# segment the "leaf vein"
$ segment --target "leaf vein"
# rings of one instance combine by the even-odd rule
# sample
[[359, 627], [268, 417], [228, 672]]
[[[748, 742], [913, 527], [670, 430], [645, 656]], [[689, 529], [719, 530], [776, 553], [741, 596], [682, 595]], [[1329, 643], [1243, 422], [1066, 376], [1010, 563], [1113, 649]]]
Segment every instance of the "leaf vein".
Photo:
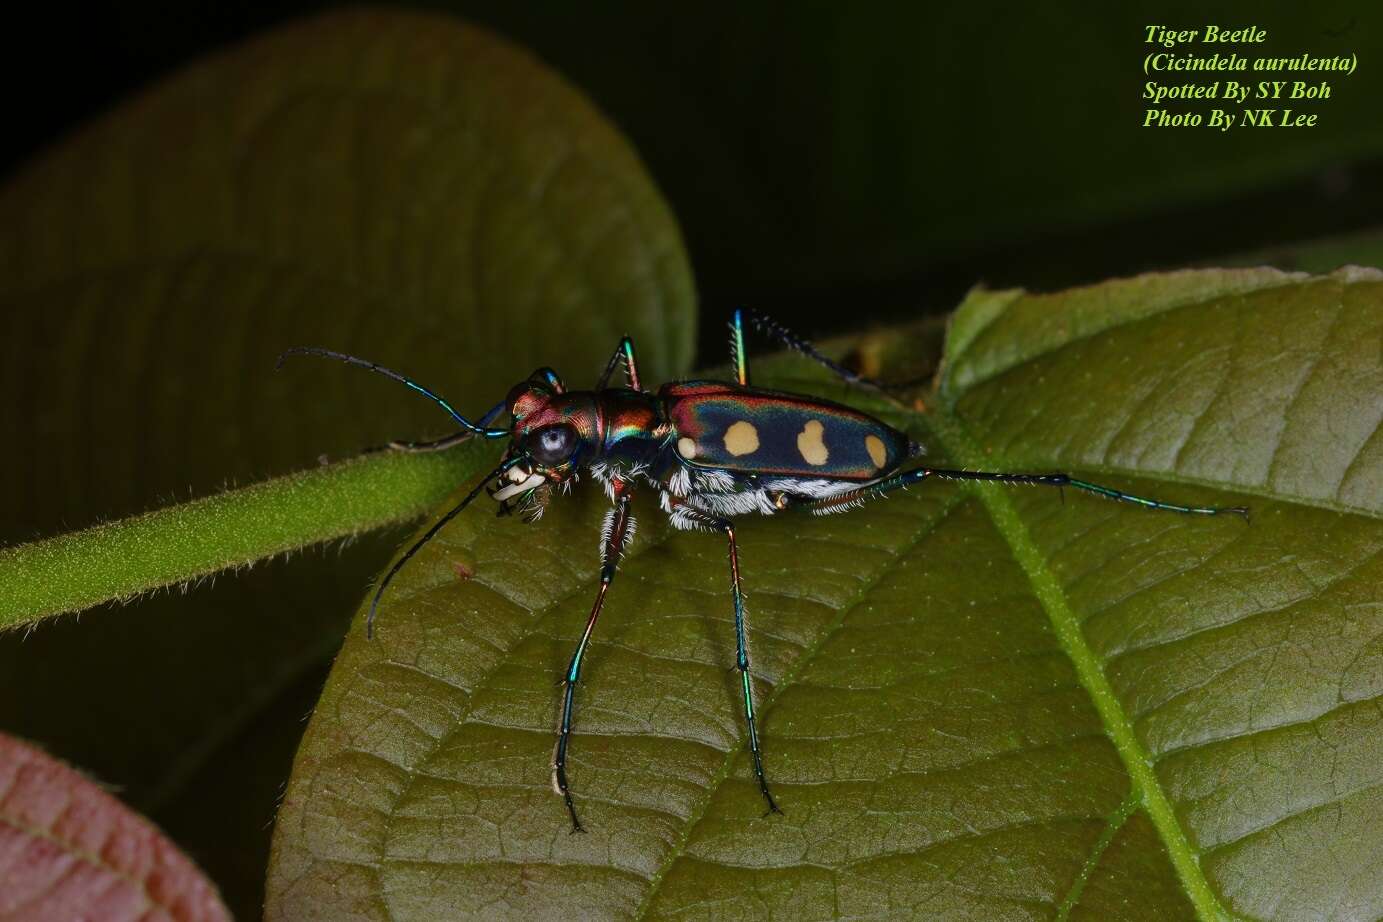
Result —
[[[839, 607], [837, 615], [810, 647], [802, 653], [788, 670], [775, 691], [764, 700], [760, 710], [766, 716], [776, 702], [783, 689], [790, 687], [805, 666], [810, 663], [823, 646], [841, 627], [850, 611], [857, 607], [870, 589], [895, 567], [930, 534], [936, 530], [960, 501], [959, 495], [936, 513], [923, 517], [920, 528], [892, 557], [872, 579], [865, 581], [854, 597]], [[664, 860], [653, 878], [652, 885], [633, 917], [637, 920], [644, 920], [670, 868], [682, 858], [693, 831], [707, 813], [716, 792], [728, 777], [734, 756], [744, 748], [745, 738], [742, 734], [736, 744], [726, 753], [720, 769], [713, 778], [697, 812], [690, 817], [676, 845]]]

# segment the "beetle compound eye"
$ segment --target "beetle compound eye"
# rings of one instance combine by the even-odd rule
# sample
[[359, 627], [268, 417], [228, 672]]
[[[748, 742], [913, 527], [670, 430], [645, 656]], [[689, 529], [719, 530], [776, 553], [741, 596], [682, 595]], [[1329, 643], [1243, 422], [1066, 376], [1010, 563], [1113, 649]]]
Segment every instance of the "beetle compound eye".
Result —
[[530, 453], [534, 459], [543, 464], [555, 464], [564, 461], [573, 451], [576, 441], [574, 430], [568, 425], [561, 424], [543, 428], [534, 434], [530, 441]]

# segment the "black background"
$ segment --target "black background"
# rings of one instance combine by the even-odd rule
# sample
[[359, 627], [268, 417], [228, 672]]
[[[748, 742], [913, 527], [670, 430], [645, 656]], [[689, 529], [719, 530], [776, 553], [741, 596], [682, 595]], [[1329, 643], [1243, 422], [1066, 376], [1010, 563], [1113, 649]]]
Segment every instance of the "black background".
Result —
[[[1150, 269], [1209, 263], [1272, 247], [1273, 261], [1291, 266], [1290, 244], [1376, 227], [1383, 198], [1383, 119], [1369, 116], [1383, 83], [1374, 74], [1383, 62], [1376, 9], [1366, 3], [1068, 5], [1048, 9], [1015, 5], [809, 4], [688, 5], [453, 2], [431, 5], [487, 26], [532, 49], [586, 92], [631, 137], [682, 223], [702, 299], [700, 365], [721, 361], [723, 319], [735, 305], [751, 305], [780, 315], [814, 336], [950, 307], [975, 283], [1049, 290]], [[11, 95], [0, 167], [6, 173], [123, 98], [200, 56], [279, 23], [329, 8], [328, 3], [142, 3], [74, 11], [54, 5], [20, 14], [0, 69]], [[1259, 25], [1270, 33], [1259, 46], [1180, 46], [1173, 51], [1359, 53], [1358, 73], [1332, 79], [1336, 97], [1311, 109], [1322, 114], [1320, 127], [1298, 132], [1142, 128], [1143, 27], [1156, 22], [1181, 27]]]

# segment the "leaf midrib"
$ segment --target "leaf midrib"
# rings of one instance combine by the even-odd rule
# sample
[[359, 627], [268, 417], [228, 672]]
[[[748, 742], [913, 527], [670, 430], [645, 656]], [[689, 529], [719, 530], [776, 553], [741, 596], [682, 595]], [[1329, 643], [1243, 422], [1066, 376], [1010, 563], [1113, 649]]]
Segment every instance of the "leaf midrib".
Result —
[[[1141, 806], [1151, 820], [1198, 916], [1205, 921], [1237, 918], [1220, 904], [1153, 768], [1153, 759], [1139, 740], [1132, 723], [1104, 673], [1100, 660], [1087, 642], [1078, 619], [1062, 586], [1028, 531], [1010, 497], [1000, 485], [968, 481], [962, 485], [980, 500], [1002, 540], [1009, 546], [1015, 560], [1023, 570], [1063, 649], [1071, 660], [1079, 680], [1088, 693], [1103, 726], [1123, 762]], [[932, 432], [949, 457], [962, 466], [977, 470], [994, 459], [986, 459], [959, 419], [943, 410], [930, 415]]]

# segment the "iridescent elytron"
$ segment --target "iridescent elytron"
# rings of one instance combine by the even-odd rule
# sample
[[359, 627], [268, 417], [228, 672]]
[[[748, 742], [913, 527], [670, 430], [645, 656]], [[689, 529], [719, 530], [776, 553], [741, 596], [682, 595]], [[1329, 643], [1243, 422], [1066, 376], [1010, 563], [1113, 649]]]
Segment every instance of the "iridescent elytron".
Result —
[[[641, 387], [632, 339], [624, 336], [593, 391], [568, 391], [553, 370], [540, 368], [474, 424], [438, 395], [401, 374], [363, 360], [324, 349], [296, 348], [284, 354], [317, 354], [368, 368], [408, 385], [443, 407], [462, 430], [432, 443], [393, 442], [395, 449], [414, 451], [441, 450], [473, 436], [511, 440], [502, 462], [405, 552], [378, 584], [367, 619], [368, 637], [385, 588], [410, 557], [487, 487], [504, 514], [517, 507], [529, 520], [539, 517], [556, 490], [568, 488], [582, 470], [603, 484], [614, 506], [606, 515], [602, 539], [600, 580], [597, 595], [565, 676], [563, 706], [553, 765], [555, 786], [569, 812], [574, 832], [581, 829], [568, 784], [567, 764], [576, 689], [584, 657], [616, 567], [635, 531], [629, 503], [636, 488], [652, 488], [675, 528], [721, 532], [728, 542], [737, 654], [749, 746], [757, 782], [770, 812], [780, 812], [765, 778], [757, 729], [733, 517], [749, 513], [769, 515], [798, 506], [817, 514], [837, 512], [929, 478], [1070, 487], [1149, 508], [1194, 514], [1247, 513], [1243, 507], [1187, 507], [1136, 496], [1058, 473], [1034, 474], [969, 471], [905, 465], [924, 451], [900, 431], [865, 413], [821, 399], [751, 387], [742, 332], [746, 321], [853, 383], [881, 388], [822, 356], [810, 345], [765, 316], [736, 311], [731, 326], [735, 382], [696, 381], [667, 384], [654, 393]], [[618, 365], [624, 364], [627, 387], [608, 386]], [[491, 425], [506, 413], [511, 421], [506, 428]]]

